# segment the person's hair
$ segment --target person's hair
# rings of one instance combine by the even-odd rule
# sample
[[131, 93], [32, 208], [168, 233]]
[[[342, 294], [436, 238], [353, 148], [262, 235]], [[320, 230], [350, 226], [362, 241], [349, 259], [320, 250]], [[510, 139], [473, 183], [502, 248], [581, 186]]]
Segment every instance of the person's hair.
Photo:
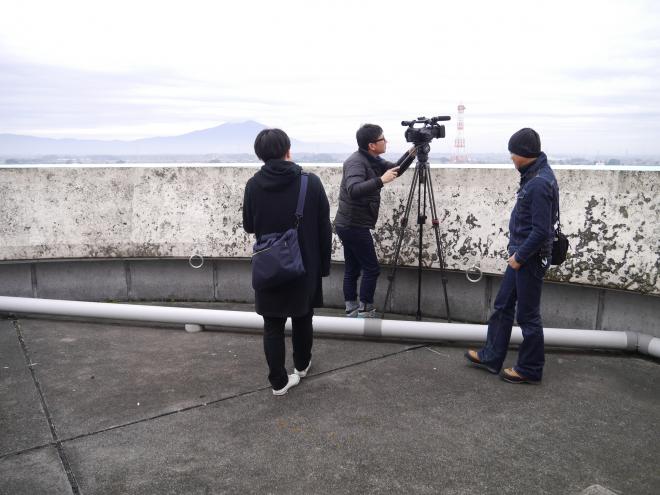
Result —
[[255, 153], [259, 159], [265, 162], [274, 159], [281, 159], [285, 157], [291, 146], [290, 140], [287, 134], [280, 129], [264, 129], [258, 133], [255, 139], [254, 146]]
[[357, 143], [359, 148], [367, 150], [369, 143], [373, 143], [376, 142], [383, 132], [383, 130], [380, 126], [373, 124], [364, 124], [357, 130], [356, 135]]

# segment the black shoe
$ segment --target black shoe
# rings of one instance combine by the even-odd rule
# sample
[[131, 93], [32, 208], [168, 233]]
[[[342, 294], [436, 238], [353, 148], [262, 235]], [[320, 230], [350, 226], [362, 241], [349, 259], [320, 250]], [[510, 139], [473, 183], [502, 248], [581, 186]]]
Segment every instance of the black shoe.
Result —
[[513, 368], [507, 368], [502, 371], [500, 377], [505, 381], [509, 383], [518, 384], [522, 383], [535, 384], [540, 384], [542, 380], [532, 380], [525, 377], [520, 374]]
[[498, 370], [495, 369], [481, 362], [477, 353], [477, 351], [471, 350], [467, 350], [464, 355], [465, 357], [473, 366], [484, 369], [489, 372], [493, 374], [498, 374]]

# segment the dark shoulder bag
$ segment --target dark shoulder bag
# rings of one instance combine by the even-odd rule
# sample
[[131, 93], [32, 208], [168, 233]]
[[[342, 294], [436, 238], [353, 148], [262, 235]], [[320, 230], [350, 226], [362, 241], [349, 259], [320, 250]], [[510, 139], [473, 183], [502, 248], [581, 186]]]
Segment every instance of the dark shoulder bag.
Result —
[[558, 190], [553, 188], [556, 196], [558, 210], [557, 225], [554, 236], [552, 247], [551, 264], [554, 265], [561, 265], [566, 259], [569, 246], [569, 242], [567, 237], [561, 232], [560, 214], [559, 203]]
[[294, 226], [283, 233], [268, 233], [259, 237], [253, 247], [252, 262], [252, 285], [254, 290], [265, 290], [272, 289], [291, 281], [305, 274], [305, 270], [300, 249], [298, 237], [298, 227], [303, 214], [308, 178], [307, 173], [303, 172], [301, 176], [301, 181], [295, 217]]

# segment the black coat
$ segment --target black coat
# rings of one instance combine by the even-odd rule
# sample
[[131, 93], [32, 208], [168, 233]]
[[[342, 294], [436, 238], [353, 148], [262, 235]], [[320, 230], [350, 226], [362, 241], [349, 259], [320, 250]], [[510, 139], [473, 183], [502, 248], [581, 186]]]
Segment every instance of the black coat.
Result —
[[409, 151], [403, 154], [396, 164], [371, 155], [371, 154], [360, 148], [343, 163], [343, 172], [339, 196], [338, 209], [335, 219], [335, 225], [341, 227], [365, 227], [374, 230], [378, 217], [381, 199], [380, 194], [383, 184], [381, 177], [388, 169], [403, 165], [407, 167], [412, 163], [415, 155]]
[[[328, 276], [330, 271], [331, 243], [332, 232], [329, 216], [329, 203], [323, 186], [318, 176], [310, 173], [302, 219], [298, 229], [299, 239], [303, 261], [306, 272], [305, 276], [272, 290], [255, 291], [255, 302], [256, 312], [264, 316], [284, 317], [305, 315], [314, 307], [323, 306], [322, 285], [321, 277]], [[246, 184], [243, 206], [243, 226], [246, 232], [253, 233], [258, 237], [266, 233], [284, 232], [293, 226], [298, 195], [300, 188], [300, 179], [302, 168], [295, 163], [283, 160], [269, 160], [261, 168]]]

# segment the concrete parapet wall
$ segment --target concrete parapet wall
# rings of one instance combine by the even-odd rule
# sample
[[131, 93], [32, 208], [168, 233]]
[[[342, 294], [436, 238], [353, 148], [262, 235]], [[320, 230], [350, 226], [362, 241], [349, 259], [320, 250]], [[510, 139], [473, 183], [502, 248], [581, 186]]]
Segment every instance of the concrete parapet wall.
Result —
[[[254, 166], [203, 167], [0, 168], [0, 261], [105, 258], [187, 258], [194, 253], [217, 258], [244, 258], [250, 255], [253, 239], [242, 231], [241, 207], [245, 182], [257, 170]], [[549, 271], [549, 280], [660, 295], [659, 264], [660, 252], [659, 171], [653, 170], [560, 169], [556, 171], [561, 190], [561, 214], [563, 229], [572, 243], [568, 262]], [[508, 218], [515, 199], [519, 174], [511, 167], [475, 168], [433, 167], [432, 180], [440, 226], [440, 237], [448, 269], [461, 271], [476, 264], [487, 274], [499, 274], [504, 270]], [[391, 262], [413, 175], [411, 170], [394, 183], [384, 188], [380, 220], [374, 234], [382, 262]], [[334, 215], [342, 169], [336, 166], [304, 167], [322, 177]], [[417, 203], [415, 199], [402, 252], [402, 264], [412, 266], [417, 264]], [[434, 235], [427, 220], [423, 245], [423, 266], [438, 267]], [[341, 244], [335, 237], [333, 259], [342, 262]]]

